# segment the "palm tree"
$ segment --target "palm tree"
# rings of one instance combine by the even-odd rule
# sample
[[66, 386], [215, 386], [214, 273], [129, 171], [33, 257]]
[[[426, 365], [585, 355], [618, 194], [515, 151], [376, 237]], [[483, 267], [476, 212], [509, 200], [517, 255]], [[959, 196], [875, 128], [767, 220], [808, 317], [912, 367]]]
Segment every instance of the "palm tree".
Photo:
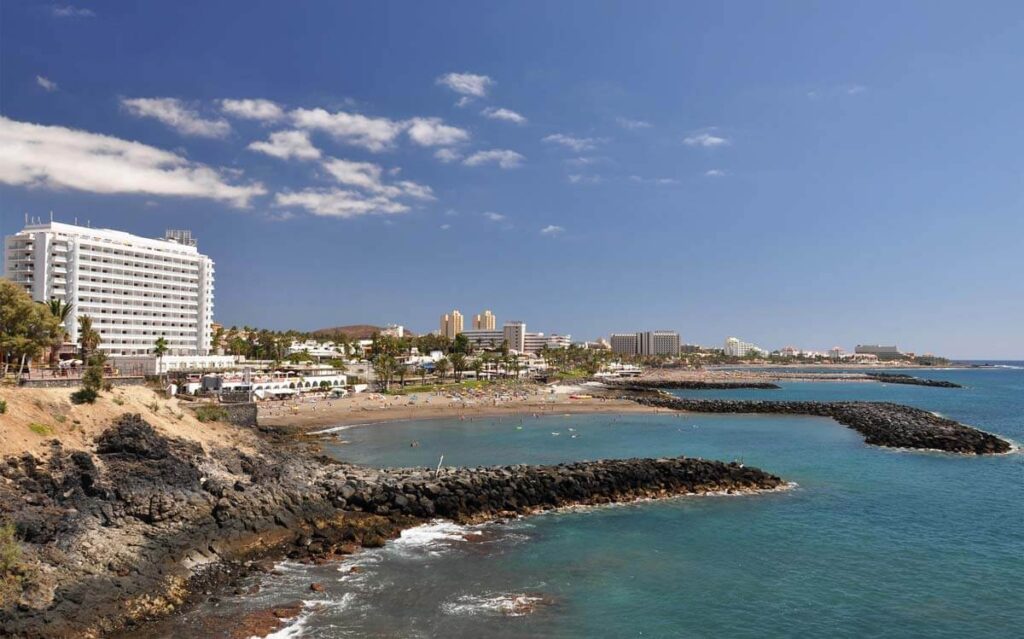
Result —
[[52, 316], [59, 320], [62, 332], [59, 341], [55, 341], [51, 347], [49, 359], [51, 365], [55, 364], [61, 345], [70, 338], [65, 327], [72, 312], [74, 305], [59, 299], [51, 299], [46, 303]]
[[92, 352], [96, 350], [102, 341], [100, 334], [93, 327], [92, 317], [84, 315], [79, 320], [79, 342], [81, 350], [83, 362], [87, 361]]
[[156, 356], [158, 363], [158, 369], [161, 375], [163, 375], [162, 364], [162, 359], [169, 349], [167, 341], [164, 336], [160, 335], [155, 341], [153, 349], [154, 355]]
[[445, 358], [442, 358], [436, 362], [435, 367], [435, 371], [439, 378], [439, 380], [443, 382], [445, 376], [450, 367], [449, 361]]
[[451, 362], [452, 368], [458, 379], [461, 380], [462, 373], [466, 368], [466, 359], [464, 354], [460, 352], [457, 352], [452, 354], [450, 358]]

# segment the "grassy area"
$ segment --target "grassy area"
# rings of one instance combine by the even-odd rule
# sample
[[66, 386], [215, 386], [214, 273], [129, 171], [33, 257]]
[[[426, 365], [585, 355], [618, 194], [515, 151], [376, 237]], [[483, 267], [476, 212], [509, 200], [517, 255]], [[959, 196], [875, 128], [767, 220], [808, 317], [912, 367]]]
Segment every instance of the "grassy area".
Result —
[[452, 381], [441, 384], [409, 385], [404, 387], [394, 387], [386, 394], [395, 395], [407, 395], [413, 393], [424, 393], [444, 391], [475, 390], [500, 386], [511, 380], [481, 380], [469, 379], [471, 380]]
[[35, 422], [29, 423], [29, 428], [32, 432], [42, 436], [47, 436], [52, 435], [54, 431], [52, 427], [48, 425]]
[[227, 421], [229, 417], [227, 412], [223, 407], [212, 405], [202, 405], [195, 408], [195, 413], [197, 418], [200, 422], [223, 421]]

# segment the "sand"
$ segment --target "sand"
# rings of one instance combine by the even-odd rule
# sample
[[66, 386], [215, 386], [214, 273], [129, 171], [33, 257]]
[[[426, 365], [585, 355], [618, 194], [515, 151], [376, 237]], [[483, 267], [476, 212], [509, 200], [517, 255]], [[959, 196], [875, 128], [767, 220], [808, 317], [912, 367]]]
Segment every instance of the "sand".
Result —
[[554, 414], [658, 412], [658, 409], [639, 405], [631, 401], [599, 398], [575, 399], [568, 393], [550, 393], [541, 387], [528, 387], [515, 394], [507, 394], [486, 392], [473, 397], [466, 394], [460, 399], [457, 393], [416, 393], [405, 396], [394, 396], [371, 393], [354, 395], [341, 399], [307, 399], [297, 402], [265, 404], [260, 405], [260, 425], [266, 425], [308, 428], [423, 419], [453, 419], [516, 414]]

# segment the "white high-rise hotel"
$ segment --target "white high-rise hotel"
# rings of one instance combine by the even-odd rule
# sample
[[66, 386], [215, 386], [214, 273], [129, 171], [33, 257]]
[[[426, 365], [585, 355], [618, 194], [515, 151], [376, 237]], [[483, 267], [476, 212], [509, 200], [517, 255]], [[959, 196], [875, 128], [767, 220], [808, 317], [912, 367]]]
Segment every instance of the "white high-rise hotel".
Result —
[[113, 356], [134, 356], [151, 354], [156, 339], [162, 335], [167, 341], [170, 355], [208, 355], [212, 338], [214, 262], [199, 252], [188, 231], [168, 231], [164, 239], [149, 239], [118, 231], [49, 222], [28, 225], [20, 232], [5, 238], [5, 276], [26, 289], [36, 301], [60, 299], [74, 305], [65, 329], [77, 343], [80, 317], [88, 314], [102, 339], [100, 349]]

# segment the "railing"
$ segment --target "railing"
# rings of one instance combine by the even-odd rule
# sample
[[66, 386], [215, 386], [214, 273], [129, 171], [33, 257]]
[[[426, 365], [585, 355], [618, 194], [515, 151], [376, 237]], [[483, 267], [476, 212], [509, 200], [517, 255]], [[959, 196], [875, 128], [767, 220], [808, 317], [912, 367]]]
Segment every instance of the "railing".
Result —
[[[83, 364], [78, 366], [54, 367], [37, 367], [26, 371], [21, 374], [20, 379], [34, 381], [68, 379], [81, 379], [86, 368]], [[147, 374], [146, 368], [141, 365], [130, 365], [115, 367], [108, 364], [104, 366], [103, 377], [141, 377]]]

